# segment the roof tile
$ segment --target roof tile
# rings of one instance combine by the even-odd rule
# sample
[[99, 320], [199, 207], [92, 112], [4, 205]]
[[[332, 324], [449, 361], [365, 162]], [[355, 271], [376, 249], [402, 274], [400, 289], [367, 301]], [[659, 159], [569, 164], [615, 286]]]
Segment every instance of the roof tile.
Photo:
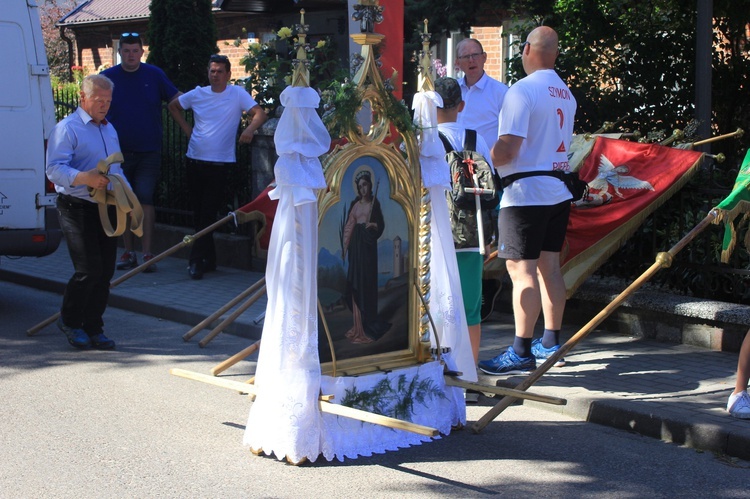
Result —
[[[150, 15], [150, 6], [151, 0], [88, 0], [63, 17], [57, 24], [59, 26], [78, 24], [99, 23], [121, 20], [136, 19], [147, 19]], [[216, 1], [214, 0], [212, 5], [216, 6]]]

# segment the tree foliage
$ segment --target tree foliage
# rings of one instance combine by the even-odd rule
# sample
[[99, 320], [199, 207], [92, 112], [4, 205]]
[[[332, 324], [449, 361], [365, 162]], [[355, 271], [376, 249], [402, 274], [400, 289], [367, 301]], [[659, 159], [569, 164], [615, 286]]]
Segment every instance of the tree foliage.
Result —
[[[65, 81], [69, 80], [71, 76], [69, 64], [69, 48], [67, 42], [61, 39], [59, 29], [55, 25], [63, 16], [74, 9], [76, 5], [75, 0], [45, 0], [39, 3], [39, 12], [45, 48], [51, 75], [56, 78]], [[68, 33], [68, 37], [73, 39], [72, 33]]]
[[[748, 34], [747, 27], [750, 22], [750, 0], [733, 0], [730, 5], [729, 1], [715, 2], [714, 13], [714, 22], [715, 32], [713, 58], [712, 93], [714, 124], [718, 133], [729, 133], [741, 127], [746, 133], [739, 142], [731, 141], [718, 142], [714, 147], [714, 152], [723, 152], [730, 158], [732, 150], [741, 152], [737, 159], [741, 160], [744, 152], [750, 145], [750, 38]], [[741, 151], [737, 144], [742, 144]]]
[[405, 0], [404, 5], [404, 52], [405, 56], [404, 69], [406, 75], [404, 93], [406, 100], [410, 102], [410, 96], [415, 92], [417, 68], [417, 59], [416, 55], [422, 48], [421, 34], [424, 30], [424, 20], [428, 20], [428, 29], [431, 34], [431, 45], [438, 43], [442, 36], [450, 36], [450, 32], [457, 31], [468, 34], [476, 18], [479, 7], [483, 0], [465, 0], [458, 2], [451, 0]]
[[[575, 119], [578, 132], [596, 131], [604, 122], [624, 119], [617, 128], [645, 133], [664, 130], [666, 137], [675, 129], [684, 129], [695, 116], [696, 41], [697, 1], [657, 0], [646, 2], [634, 0], [557, 0], [547, 12], [537, 9], [532, 16], [522, 16], [523, 10], [516, 10], [524, 37], [533, 27], [543, 24], [553, 27], [559, 33], [561, 53], [557, 63], [557, 69], [570, 86], [580, 107]], [[750, 1], [715, 0], [714, 5], [714, 31], [712, 109], [712, 132], [716, 134], [729, 133], [740, 127], [747, 130], [750, 123], [748, 108], [750, 100], [747, 90], [750, 62], [745, 27], [750, 20]], [[519, 57], [511, 60], [509, 80], [513, 81], [524, 76]], [[726, 156], [735, 159], [738, 143], [733, 141], [728, 144], [717, 143], [716, 151], [727, 146]], [[749, 142], [746, 137], [743, 150]]]
[[[674, 0], [644, 2], [636, 9], [631, 1], [599, 2], [568, 0], [557, 3], [554, 19], [558, 29], [565, 52], [559, 63], [560, 70], [585, 98], [579, 104], [579, 123], [586, 126], [581, 130], [594, 131], [605, 121], [612, 121], [629, 115], [628, 124], [634, 128], [683, 128], [694, 115], [695, 40], [696, 10]], [[588, 7], [586, 22], [580, 18], [579, 6]]]
[[161, 67], [179, 89], [186, 91], [198, 85], [207, 85], [207, 66], [210, 55], [217, 53], [217, 30], [212, 12], [212, 0], [151, 0], [151, 15], [149, 25], [149, 54], [147, 62]]

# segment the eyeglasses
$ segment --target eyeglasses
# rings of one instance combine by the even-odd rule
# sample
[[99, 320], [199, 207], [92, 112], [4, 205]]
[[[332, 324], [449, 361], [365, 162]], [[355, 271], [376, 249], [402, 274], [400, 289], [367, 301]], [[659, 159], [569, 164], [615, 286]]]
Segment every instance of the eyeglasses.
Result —
[[123, 33], [121, 34], [121, 38], [135, 37], [139, 37], [139, 33], [131, 32], [133, 33]]
[[486, 53], [483, 52], [479, 52], [481, 53], [475, 53], [459, 56], [456, 58], [459, 60], [466, 61], [480, 58], [480, 57]]
[[526, 42], [522, 42], [519, 46], [520, 51], [522, 52], [524, 51], [526, 46], [532, 44], [528, 41], [524, 41]]

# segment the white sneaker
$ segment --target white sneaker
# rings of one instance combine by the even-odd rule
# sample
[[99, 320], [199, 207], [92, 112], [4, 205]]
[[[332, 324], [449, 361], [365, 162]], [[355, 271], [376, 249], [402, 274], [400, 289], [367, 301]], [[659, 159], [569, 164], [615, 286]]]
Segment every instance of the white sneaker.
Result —
[[736, 394], [730, 395], [727, 404], [727, 410], [731, 416], [743, 419], [750, 419], [750, 396], [745, 390]]

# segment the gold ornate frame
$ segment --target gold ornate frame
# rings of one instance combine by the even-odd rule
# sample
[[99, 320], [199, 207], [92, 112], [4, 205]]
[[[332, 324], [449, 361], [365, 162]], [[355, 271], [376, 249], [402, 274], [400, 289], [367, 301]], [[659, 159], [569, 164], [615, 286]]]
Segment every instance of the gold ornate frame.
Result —
[[[407, 320], [405, 335], [409, 345], [394, 351], [337, 359], [332, 335], [327, 323], [325, 310], [321, 309], [319, 313], [321, 318], [319, 332], [322, 358], [331, 357], [331, 362], [320, 363], [323, 374], [350, 375], [416, 364], [429, 360], [429, 336], [422, 331], [423, 317], [425, 313], [417, 288], [421, 248], [424, 236], [420, 234], [421, 178], [417, 140], [412, 132], [399, 133], [397, 140], [390, 143], [385, 142], [393, 129], [386, 111], [389, 99], [394, 99], [386, 90], [376, 64], [372, 49], [382, 39], [382, 35], [374, 33], [351, 35], [362, 47], [363, 64], [353, 80], [362, 96], [362, 108], [370, 108], [372, 115], [372, 123], [366, 134], [360, 126], [344, 131], [345, 145], [336, 147], [324, 161], [324, 172], [329, 189], [319, 194], [319, 222], [323, 223], [330, 214], [345, 213], [351, 199], [341, 198], [344, 184], [351, 175], [347, 175], [351, 167], [363, 158], [380, 164], [387, 175], [390, 192], [377, 194], [382, 203], [387, 202], [394, 203], [403, 210], [408, 228], [407, 266], [404, 270], [407, 275]], [[324, 348], [329, 348], [331, 352], [324, 352]], [[365, 346], [363, 352], [370, 350]]]

